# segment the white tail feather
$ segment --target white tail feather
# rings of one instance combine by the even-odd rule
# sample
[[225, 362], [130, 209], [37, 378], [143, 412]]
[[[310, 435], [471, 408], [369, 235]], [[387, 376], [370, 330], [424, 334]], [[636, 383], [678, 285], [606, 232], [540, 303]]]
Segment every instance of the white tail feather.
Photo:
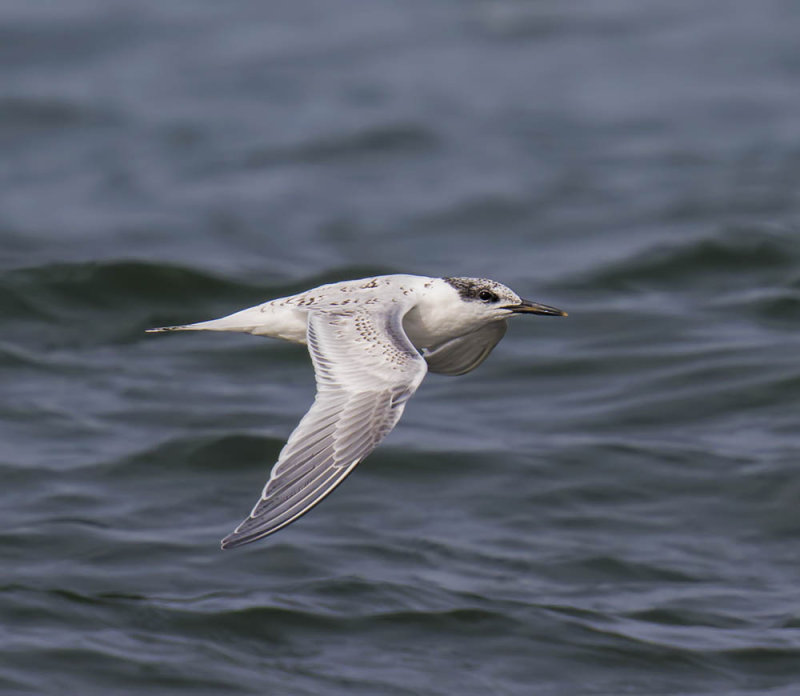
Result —
[[292, 307], [265, 303], [265, 304], [245, 309], [217, 319], [185, 325], [167, 326], [148, 329], [149, 333], [180, 331], [223, 331], [249, 333], [257, 335], [270, 336], [299, 343], [305, 343], [307, 314]]

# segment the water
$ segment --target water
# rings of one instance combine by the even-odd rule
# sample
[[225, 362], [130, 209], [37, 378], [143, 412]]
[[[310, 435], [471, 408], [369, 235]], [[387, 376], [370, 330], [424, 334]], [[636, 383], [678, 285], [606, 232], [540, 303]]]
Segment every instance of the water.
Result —
[[[795, 694], [800, 673], [798, 352], [800, 309], [800, 10], [793, 2], [384, 2], [347, 0], [282, 3], [11, 1], [0, 8], [0, 370], [2, 374], [0, 487], [0, 694], [534, 694], [574, 696], [588, 694]], [[313, 397], [312, 375], [304, 349], [244, 335], [144, 335], [149, 326], [206, 319], [316, 284], [384, 272], [490, 276], [531, 298], [568, 309], [569, 319], [519, 318], [488, 362], [468, 377], [428, 377], [393, 434], [332, 497], [298, 523], [257, 545], [222, 554], [217, 543], [249, 511], [284, 440]]]

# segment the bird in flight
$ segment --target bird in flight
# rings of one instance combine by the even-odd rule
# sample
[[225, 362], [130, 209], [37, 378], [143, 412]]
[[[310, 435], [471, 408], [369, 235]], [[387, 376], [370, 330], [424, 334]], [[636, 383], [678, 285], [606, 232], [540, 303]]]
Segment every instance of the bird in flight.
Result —
[[383, 440], [400, 419], [408, 399], [414, 394], [427, 372], [461, 376], [481, 364], [507, 331], [506, 319], [518, 314], [568, 316], [563, 310], [522, 299], [503, 284], [483, 278], [449, 277], [441, 278], [396, 274], [328, 284], [288, 297], [275, 299], [218, 319], [191, 324], [148, 329], [152, 332], [199, 330], [242, 332], [281, 339], [307, 345], [315, 371], [317, 392], [314, 403], [290, 436], [279, 455], [261, 495], [248, 517], [220, 543], [224, 550], [258, 540], [289, 525], [321, 501]]

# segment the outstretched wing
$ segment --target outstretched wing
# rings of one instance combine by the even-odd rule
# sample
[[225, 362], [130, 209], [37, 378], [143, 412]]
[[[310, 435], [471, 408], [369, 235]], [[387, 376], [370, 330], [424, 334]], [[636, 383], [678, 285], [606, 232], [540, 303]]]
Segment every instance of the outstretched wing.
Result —
[[507, 326], [506, 321], [500, 320], [485, 325], [477, 330], [450, 340], [423, 352], [423, 356], [431, 372], [454, 376], [466, 373], [474, 369], [483, 362], [505, 334]]
[[316, 373], [317, 393], [314, 403], [287, 441], [260, 498], [247, 519], [222, 541], [222, 549], [249, 543], [277, 531], [306, 513], [332, 491], [381, 441], [392, 429], [402, 415], [406, 402], [417, 389], [427, 371], [426, 364], [402, 329], [402, 316], [406, 308], [394, 304], [383, 310], [311, 311], [308, 318], [308, 347]]

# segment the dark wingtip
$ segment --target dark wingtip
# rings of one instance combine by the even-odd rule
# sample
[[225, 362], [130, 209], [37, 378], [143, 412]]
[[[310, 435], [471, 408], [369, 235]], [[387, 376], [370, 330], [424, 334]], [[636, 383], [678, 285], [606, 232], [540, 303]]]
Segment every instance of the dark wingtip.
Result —
[[239, 536], [236, 532], [232, 532], [221, 540], [220, 545], [221, 550], [227, 550], [255, 541], [255, 538], [249, 538], [246, 536]]
[[[255, 517], [248, 517], [232, 532], [223, 538], [220, 543], [221, 550], [230, 549], [245, 545], [259, 540], [281, 529], [285, 524], [273, 529], [268, 528], [264, 529], [258, 529], [258, 525], [253, 524], [257, 521]], [[252, 529], [255, 525], [256, 529]]]
[[174, 326], [168, 326], [152, 328], [144, 330], [146, 333], [150, 333], [167, 332], [183, 330], [186, 327], [183, 325], [178, 325]]

